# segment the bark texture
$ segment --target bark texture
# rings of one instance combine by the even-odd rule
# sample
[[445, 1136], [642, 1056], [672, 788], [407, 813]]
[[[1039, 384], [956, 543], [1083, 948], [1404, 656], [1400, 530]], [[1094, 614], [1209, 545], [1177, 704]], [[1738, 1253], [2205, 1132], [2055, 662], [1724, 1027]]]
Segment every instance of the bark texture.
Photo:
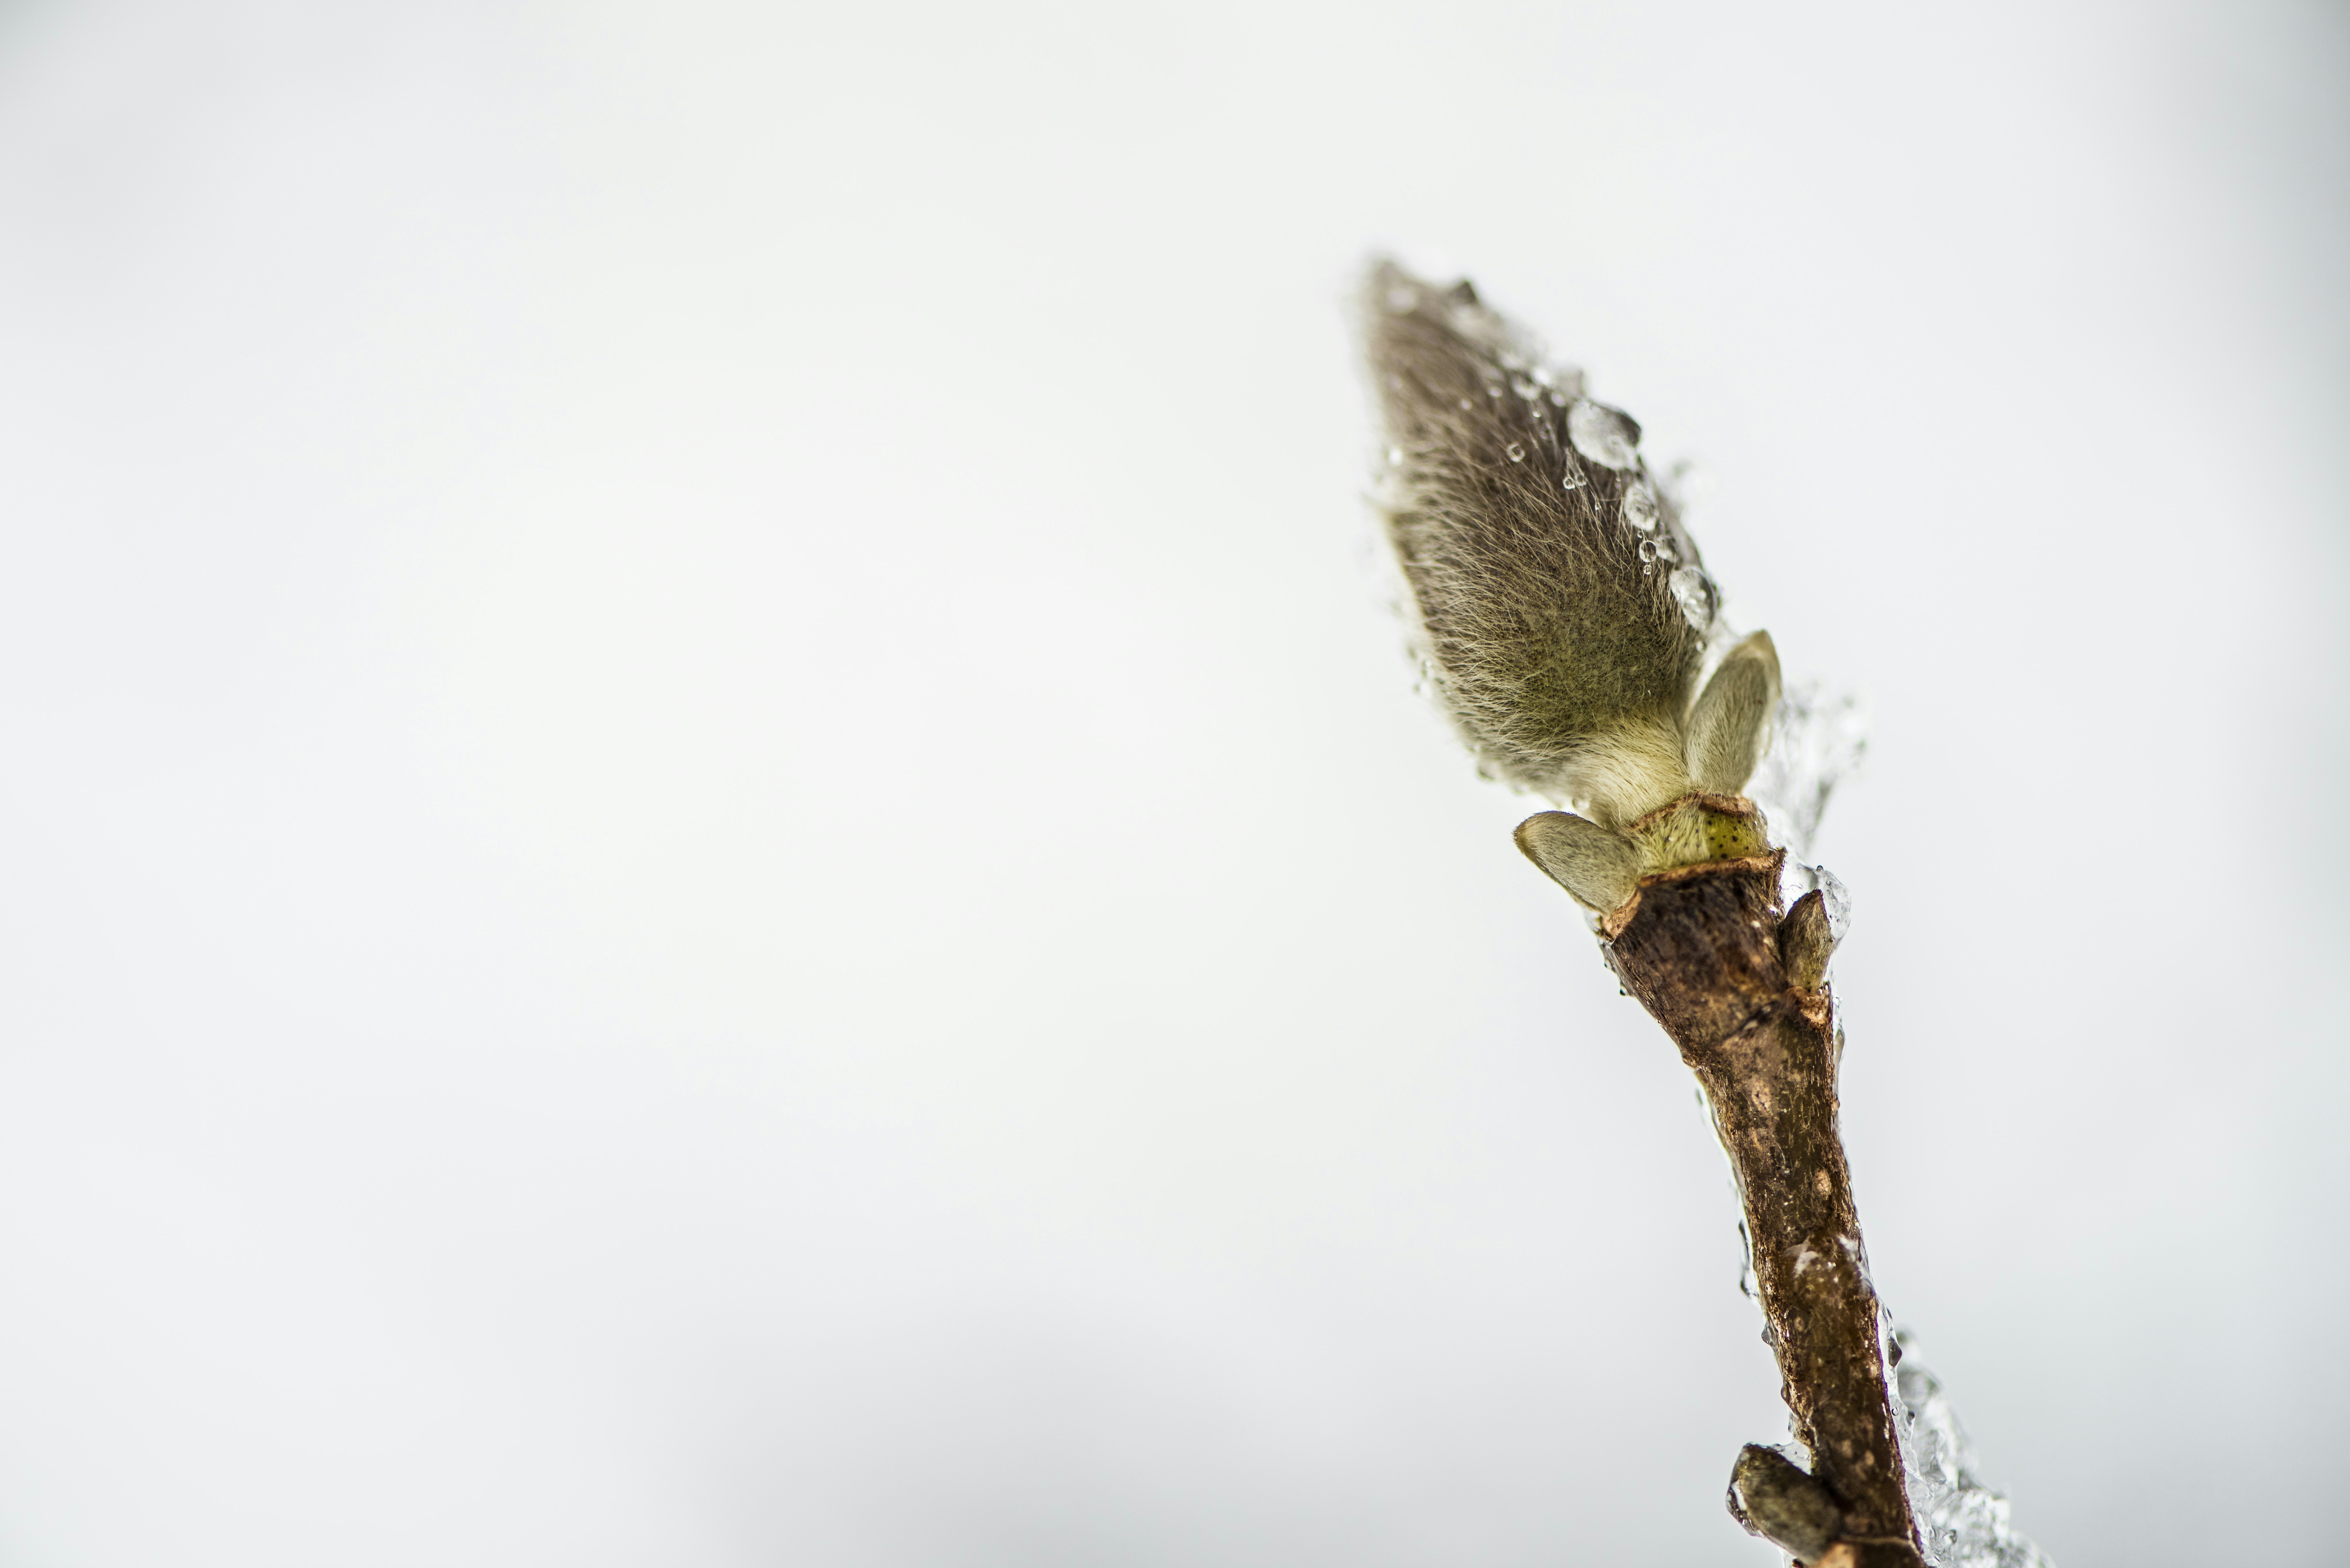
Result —
[[1841, 1040], [1824, 978], [1824, 919], [1814, 893], [1783, 921], [1776, 898], [1783, 852], [1675, 869], [1641, 878], [1638, 892], [1603, 923], [1611, 963], [1627, 989], [1662, 1025], [1703, 1087], [1740, 1189], [1760, 1298], [1796, 1434], [1814, 1455], [1814, 1471], [1844, 1511], [1838, 1542], [1816, 1562], [1862, 1568], [1918, 1568], [1922, 1562], [1905, 1488], [1880, 1335], [1878, 1302], [1870, 1281], [1837, 1121], [1836, 1074]]

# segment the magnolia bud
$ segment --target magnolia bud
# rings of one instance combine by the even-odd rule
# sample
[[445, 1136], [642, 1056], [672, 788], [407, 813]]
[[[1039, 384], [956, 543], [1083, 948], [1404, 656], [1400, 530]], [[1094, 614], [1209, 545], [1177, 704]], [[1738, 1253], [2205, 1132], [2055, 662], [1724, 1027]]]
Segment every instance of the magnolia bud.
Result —
[[1762, 726], [1776, 701], [1777, 669], [1766, 638], [1742, 645], [1693, 709], [1694, 685], [1715, 620], [1716, 592], [1671, 501], [1638, 457], [1639, 427], [1625, 413], [1585, 398], [1580, 372], [1548, 363], [1531, 337], [1482, 304], [1469, 284], [1437, 288], [1383, 261], [1371, 269], [1361, 307], [1365, 344], [1389, 459], [1381, 505], [1411, 597], [1417, 643], [1440, 698], [1473, 753], [1497, 776], [1577, 808], [1607, 829], [1700, 789], [1725, 796], [1742, 790], [1762, 744]]

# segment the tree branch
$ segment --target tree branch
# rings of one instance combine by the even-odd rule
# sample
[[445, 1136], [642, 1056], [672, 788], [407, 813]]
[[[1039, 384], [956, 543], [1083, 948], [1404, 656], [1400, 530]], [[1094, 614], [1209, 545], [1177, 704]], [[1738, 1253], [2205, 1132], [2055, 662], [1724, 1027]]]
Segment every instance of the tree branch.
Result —
[[1906, 1491], [1880, 1334], [1880, 1307], [1868, 1274], [1846, 1158], [1837, 1131], [1836, 1073], [1842, 1038], [1825, 982], [1825, 922], [1818, 892], [1808, 895], [1783, 919], [1776, 895], [1784, 851], [1652, 873], [1602, 924], [1610, 966], [1671, 1038], [1701, 1085], [1739, 1187], [1762, 1309], [1794, 1427], [1842, 1517], [1829, 1550], [1811, 1559], [1825, 1568], [1917, 1568], [1923, 1563]]

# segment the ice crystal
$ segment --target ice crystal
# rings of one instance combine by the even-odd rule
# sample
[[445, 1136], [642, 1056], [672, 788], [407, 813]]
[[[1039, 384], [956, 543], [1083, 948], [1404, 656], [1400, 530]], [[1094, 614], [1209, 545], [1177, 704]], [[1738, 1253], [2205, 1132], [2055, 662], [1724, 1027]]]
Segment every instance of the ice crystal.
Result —
[[1831, 943], [1841, 944], [1851, 929], [1852, 898], [1848, 889], [1839, 877], [1825, 866], [1800, 861], [1791, 857], [1783, 867], [1780, 887], [1783, 905], [1790, 908], [1803, 896], [1816, 889], [1822, 893]]
[[1826, 698], [1815, 684], [1799, 684], [1785, 690], [1775, 717], [1772, 742], [1745, 793], [1762, 807], [1777, 836], [1796, 861], [1807, 857], [1827, 803], [1836, 785], [1858, 765], [1866, 748], [1866, 720], [1857, 699], [1848, 693]]
[[1911, 1339], [1905, 1332], [1894, 1335], [1895, 1376], [1901, 1409], [1901, 1447], [1908, 1494], [1931, 1568], [2054, 1568], [2048, 1557], [2012, 1529], [2008, 1499], [1981, 1481], [1975, 1452], [1958, 1422], [1940, 1384], [1916, 1355]]

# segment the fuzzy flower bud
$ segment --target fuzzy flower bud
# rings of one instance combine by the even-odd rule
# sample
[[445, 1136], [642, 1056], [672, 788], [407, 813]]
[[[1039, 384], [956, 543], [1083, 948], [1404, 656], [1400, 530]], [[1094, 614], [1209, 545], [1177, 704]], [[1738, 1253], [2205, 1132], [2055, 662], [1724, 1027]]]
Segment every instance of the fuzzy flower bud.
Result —
[[1626, 413], [1586, 398], [1580, 371], [1550, 364], [1532, 337], [1483, 305], [1467, 281], [1440, 288], [1382, 261], [1372, 267], [1360, 304], [1361, 326], [1388, 459], [1380, 498], [1389, 537], [1411, 595], [1416, 648], [1443, 705], [1486, 772], [1581, 811], [1586, 820], [1546, 813], [1520, 832], [1526, 853], [1586, 903], [1610, 909], [1640, 873], [1726, 844], [1700, 811], [1666, 833], [1643, 827], [1675, 803], [1736, 798], [1762, 754], [1780, 688], [1777, 656], [1762, 632], [1729, 649], [1701, 693], [1696, 682], [1718, 628], [1716, 591], [1673, 502], [1638, 456], [1639, 426]]

